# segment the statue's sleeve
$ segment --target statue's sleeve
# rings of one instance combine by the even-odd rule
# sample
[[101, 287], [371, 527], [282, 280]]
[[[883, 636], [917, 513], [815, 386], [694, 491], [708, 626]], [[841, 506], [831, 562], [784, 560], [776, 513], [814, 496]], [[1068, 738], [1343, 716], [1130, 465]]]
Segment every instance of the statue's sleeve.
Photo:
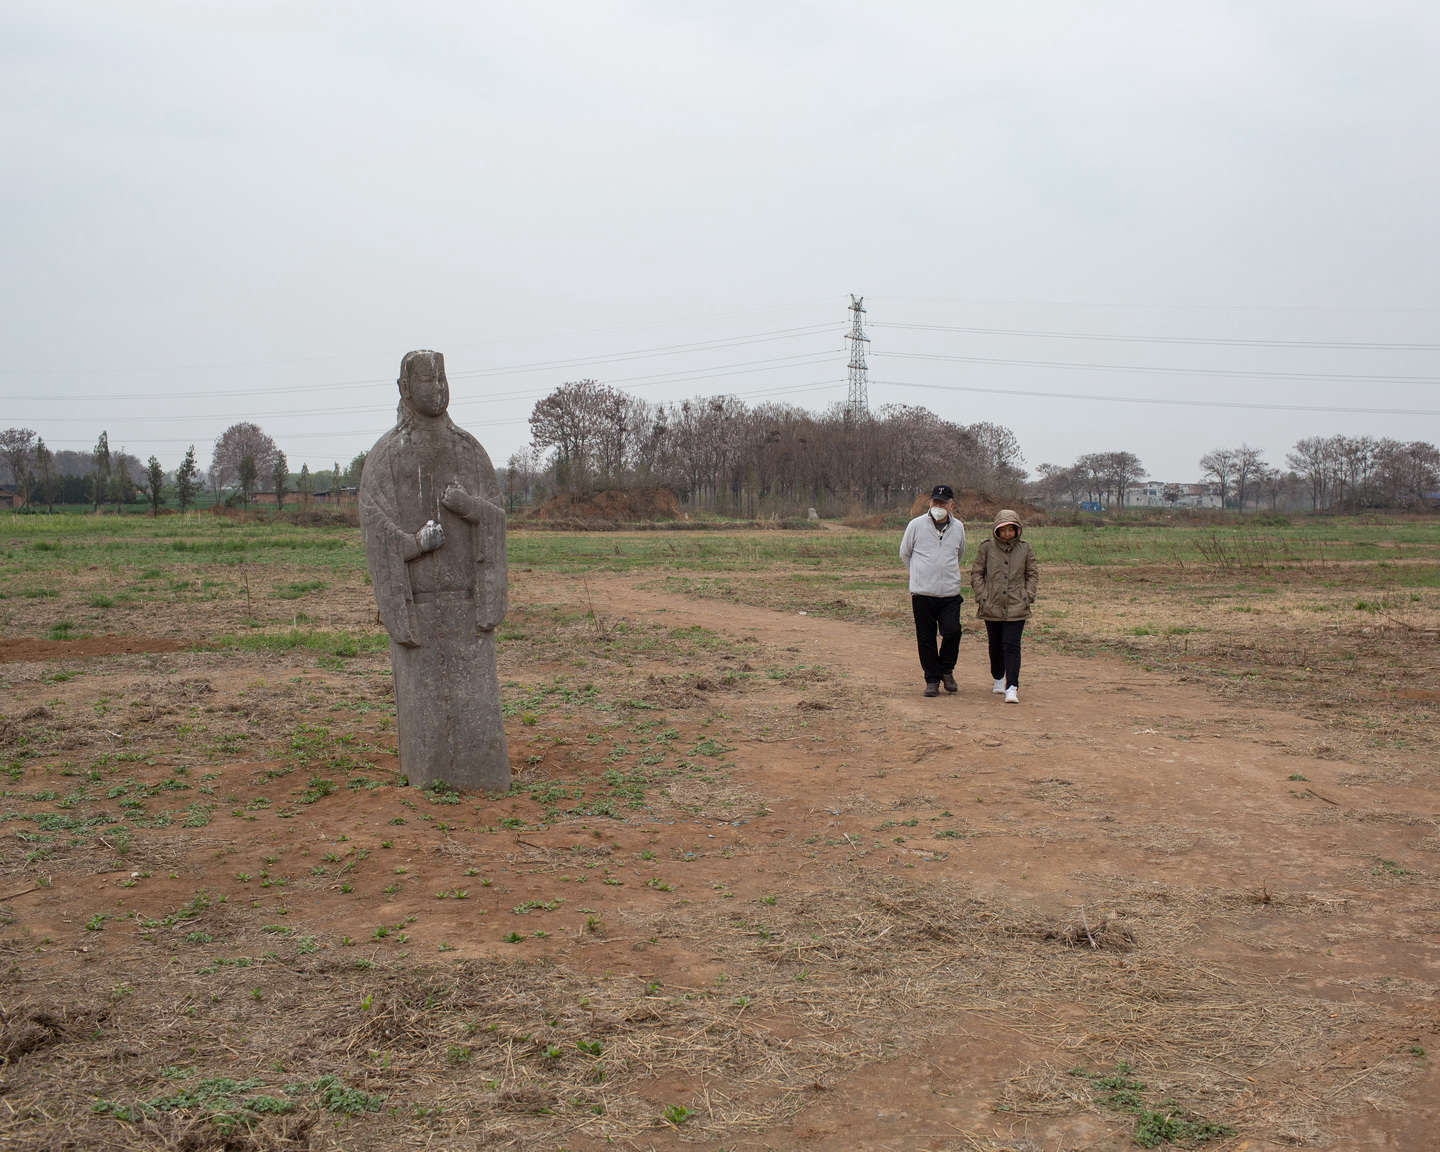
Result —
[[421, 553], [415, 534], [399, 525], [394, 481], [391, 475], [390, 454], [383, 442], [370, 453], [361, 477], [359, 507], [367, 559], [381, 620], [393, 640], [407, 647], [421, 643], [415, 631], [410, 610], [411, 592], [407, 562]]
[[491, 631], [500, 624], [508, 609], [508, 570], [505, 531], [505, 513], [499, 505], [482, 499], [482, 515], [476, 526], [478, 581], [478, 627], [480, 631]]
[[497, 627], [508, 611], [508, 570], [505, 535], [505, 514], [501, 506], [498, 482], [486, 451], [476, 441], [475, 446], [473, 505], [467, 508], [467, 518], [475, 525], [477, 626], [479, 631], [488, 632]]

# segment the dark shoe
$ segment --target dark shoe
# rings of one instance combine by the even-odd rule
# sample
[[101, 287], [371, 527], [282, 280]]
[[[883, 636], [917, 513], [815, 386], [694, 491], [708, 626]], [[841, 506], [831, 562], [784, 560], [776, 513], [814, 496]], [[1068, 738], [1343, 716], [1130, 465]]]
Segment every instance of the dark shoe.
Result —
[[938, 697], [941, 683], [936, 682], [927, 681], [923, 695], [926, 697]]
[[942, 676], [942, 683], [945, 690], [950, 693], [954, 693], [958, 692], [958, 686], [954, 677], [952, 674], [946, 674]]

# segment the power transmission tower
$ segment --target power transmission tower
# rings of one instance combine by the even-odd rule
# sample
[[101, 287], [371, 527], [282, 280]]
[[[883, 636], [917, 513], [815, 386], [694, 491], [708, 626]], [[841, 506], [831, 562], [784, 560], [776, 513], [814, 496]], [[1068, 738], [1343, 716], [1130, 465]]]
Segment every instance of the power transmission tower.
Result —
[[851, 294], [852, 325], [847, 337], [851, 346], [848, 368], [848, 393], [845, 411], [845, 419], [848, 424], [869, 416], [866, 352], [865, 347], [869, 341], [863, 330], [863, 298]]

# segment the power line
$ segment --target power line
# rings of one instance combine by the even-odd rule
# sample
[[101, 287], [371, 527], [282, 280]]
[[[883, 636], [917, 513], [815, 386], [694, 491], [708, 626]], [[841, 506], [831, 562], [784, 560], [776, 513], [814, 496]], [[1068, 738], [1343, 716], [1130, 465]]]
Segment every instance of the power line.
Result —
[[1031, 299], [972, 299], [894, 296], [887, 298], [895, 301], [966, 306], [1033, 306], [1067, 308], [1086, 311], [1140, 311], [1197, 312], [1318, 313], [1364, 315], [1432, 315], [1440, 313], [1440, 307], [1355, 307], [1291, 304], [1273, 304], [1133, 303]]
[[1248, 339], [1170, 336], [1145, 336], [959, 326], [896, 322], [877, 322], [873, 327], [966, 334], [1013, 336], [1032, 338], [1188, 345], [1271, 348], [1380, 350], [1385, 351], [1440, 351], [1440, 344], [1380, 342]]
[[740, 337], [725, 338], [688, 344], [664, 346], [624, 353], [602, 358], [589, 357], [464, 371], [446, 374], [454, 378], [480, 377], [518, 372], [542, 371], [570, 367], [583, 367], [591, 364], [608, 363], [659, 355], [664, 355], [804, 336], [837, 329], [837, 325], [829, 323]]
[[[775, 369], [801, 367], [829, 362], [833, 352], [809, 353], [696, 369], [605, 380], [606, 384], [628, 383], [635, 387], [648, 387], [666, 383], [696, 382]], [[263, 412], [248, 412], [241, 414], [203, 413], [172, 416], [167, 419], [230, 421], [243, 419], [252, 421], [336, 414], [333, 408]], [[527, 390], [483, 396], [452, 401], [451, 408], [541, 398], [548, 390]], [[158, 418], [151, 416], [107, 416], [87, 415], [75, 417], [46, 417], [47, 423], [79, 423], [96, 424], [155, 423]], [[393, 404], [345, 408], [347, 415], [393, 411]]]
[[1418, 409], [1397, 409], [1357, 406], [1313, 405], [1185, 399], [1070, 393], [994, 387], [930, 384], [903, 381], [877, 380], [876, 384], [919, 389], [1055, 399], [1211, 408], [1289, 411], [1299, 412], [1440, 417], [1440, 410]]
[[[141, 367], [108, 369], [0, 366], [0, 376], [15, 375], [72, 376], [106, 376], [270, 368], [339, 358], [335, 356], [310, 356], [295, 360], [265, 360], [194, 364], [167, 364], [163, 367]], [[635, 323], [633, 327], [644, 330], [683, 326], [713, 320], [716, 316], [727, 317], [762, 312], [769, 314], [782, 313], [798, 308], [830, 303], [834, 298], [828, 295], [768, 304], [758, 304], [722, 313], [705, 312], [704, 316], [690, 315], [671, 318], [667, 320]], [[545, 342], [561, 336], [613, 331], [613, 325], [550, 329], [540, 334], [522, 335], [520, 339], [530, 342]]]
[[1341, 373], [1286, 372], [1209, 368], [1195, 368], [1025, 360], [922, 353], [885, 352], [874, 354], [886, 357], [950, 362], [1075, 370], [1152, 373], [1182, 375], [1215, 376], [1267, 379], [1329, 380], [1347, 382], [1440, 384], [1440, 377]]
[[[744, 392], [724, 394], [740, 399], [774, 395], [797, 394], [838, 387], [845, 384], [844, 380], [831, 379], [798, 385], [771, 387]], [[287, 441], [298, 439], [313, 439], [378, 436], [374, 426], [361, 429], [315, 432], [286, 433], [283, 438]], [[528, 424], [528, 417], [504, 420], [466, 422], [465, 428], [494, 428]], [[184, 444], [199, 443], [192, 437], [146, 438], [149, 444]], [[88, 440], [58, 440], [50, 442], [52, 447], [73, 444], [89, 447], [92, 443]]]
[[[661, 346], [613, 354], [556, 361], [535, 362], [448, 373], [449, 378], [458, 379], [525, 373], [621, 362], [650, 357], [709, 350], [796, 338], [839, 329], [833, 322], [796, 328], [777, 330], [689, 344]], [[302, 385], [303, 391], [319, 391], [394, 384], [394, 379], [373, 378]], [[206, 396], [232, 396], [292, 393], [298, 389], [295, 385], [209, 391]], [[124, 394], [127, 400], [168, 400], [176, 398], [173, 392], [148, 394]], [[55, 395], [0, 395], [0, 401], [53, 400]], [[65, 396], [66, 401], [82, 401], [114, 399], [114, 393]]]

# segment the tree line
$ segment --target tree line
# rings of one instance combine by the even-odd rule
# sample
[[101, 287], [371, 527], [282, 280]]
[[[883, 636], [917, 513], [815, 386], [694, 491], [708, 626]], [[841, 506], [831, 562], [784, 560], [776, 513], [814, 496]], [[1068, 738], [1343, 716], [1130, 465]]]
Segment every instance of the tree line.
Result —
[[31, 428], [0, 429], [0, 482], [12, 482], [25, 505], [53, 510], [55, 505], [91, 504], [93, 510], [145, 500], [155, 512], [172, 497], [182, 513], [194, 505], [208, 486], [216, 503], [226, 500], [247, 507], [261, 491], [271, 495], [277, 507], [283, 508], [287, 494], [294, 492], [302, 501], [314, 492], [358, 484], [366, 453], [361, 452], [343, 470], [337, 461], [331, 469], [312, 473], [306, 463], [297, 475], [290, 474], [286, 457], [270, 436], [252, 422], [234, 423], [215, 441], [208, 470], [201, 470], [193, 443], [173, 471], [168, 471], [153, 454], [144, 466], [124, 449], [112, 450], [106, 430], [101, 432], [91, 452], [52, 451]]
[[[670, 487], [688, 507], [749, 516], [797, 511], [810, 504], [825, 513], [896, 508], [941, 479], [999, 502], [1023, 496], [1053, 507], [1090, 501], [1113, 507], [1124, 506], [1149, 475], [1138, 454], [1124, 449], [1085, 453], [1068, 465], [1040, 464], [1029, 480], [1018, 439], [1009, 428], [989, 422], [958, 424], [919, 406], [889, 405], [857, 417], [838, 404], [819, 414], [780, 401], [749, 406], [734, 396], [699, 397], [675, 403], [651, 403], [592, 379], [565, 383], [535, 403], [529, 418], [530, 444], [506, 462], [507, 497], [512, 507], [536, 503], [550, 495], [643, 484]], [[1340, 435], [1297, 440], [1282, 469], [1267, 462], [1263, 450], [1246, 444], [1207, 452], [1197, 461], [1200, 476], [1221, 508], [1334, 510], [1423, 507], [1440, 487], [1440, 455], [1432, 444]], [[1186, 484], [1167, 483], [1162, 498], [1173, 506], [1190, 499]]]
[[839, 404], [819, 414], [780, 401], [749, 406], [734, 396], [699, 397], [675, 403], [651, 403], [591, 379], [565, 383], [536, 403], [529, 418], [531, 445], [509, 457], [506, 469], [507, 497], [512, 505], [535, 503], [549, 495], [623, 486], [664, 486], [693, 508], [752, 517], [813, 507], [825, 512], [895, 507], [942, 478], [957, 488], [976, 489], [1001, 499], [1017, 494], [1025, 473], [1018, 441], [1009, 429], [991, 423], [957, 424], [920, 407], [887, 404], [876, 415], [852, 416]]
[[1223, 507], [1308, 507], [1313, 511], [1352, 511], [1369, 508], [1418, 509], [1434, 501], [1440, 488], [1440, 450], [1428, 442], [1336, 434], [1328, 437], [1315, 436], [1299, 439], [1285, 457], [1285, 467], [1271, 466], [1260, 449], [1243, 444], [1237, 448], [1212, 450], [1200, 459], [1201, 474], [1217, 488]]
[[[1316, 511], [1353, 511], [1367, 508], [1416, 509], [1434, 503], [1440, 490], [1440, 450], [1428, 442], [1336, 435], [1300, 439], [1286, 455], [1284, 468], [1269, 464], [1262, 449], [1245, 444], [1208, 451], [1198, 461], [1200, 475], [1223, 509], [1304, 509]], [[1128, 451], [1084, 454], [1068, 467], [1042, 463], [1026, 492], [1043, 504], [1058, 505], [1089, 500], [1108, 506], [1123, 506], [1127, 494], [1149, 476], [1137, 457]], [[1164, 499], [1170, 504], [1180, 503], [1185, 495], [1181, 484], [1165, 484]]]
[[[1284, 457], [1284, 468], [1269, 463], [1262, 449], [1244, 443], [1236, 448], [1217, 448], [1200, 457], [1200, 474], [1221, 507], [1325, 511], [1357, 511], [1363, 508], [1419, 508], [1436, 503], [1440, 486], [1440, 449], [1426, 442], [1338, 435], [1301, 438]], [[1126, 495], [1149, 475], [1131, 452], [1090, 452], [1069, 465], [1042, 464], [1026, 492], [1041, 503], [1055, 505], [1091, 500], [1114, 507], [1127, 503]], [[1165, 503], [1180, 504], [1185, 493], [1180, 484], [1165, 484]]]
[[[1040, 464], [1029, 482], [1018, 439], [1007, 427], [987, 422], [960, 424], [917, 406], [886, 405], [873, 414], [850, 414], [839, 404], [819, 414], [781, 401], [749, 406], [734, 396], [699, 397], [675, 403], [652, 403], [589, 379], [563, 384], [535, 404], [529, 419], [531, 443], [510, 457], [503, 476], [510, 507], [537, 503], [552, 494], [631, 486], [666, 486], [691, 508], [750, 517], [796, 513], [811, 505], [825, 513], [895, 509], [940, 480], [1002, 502], [1023, 496], [1053, 507], [1090, 501], [1121, 507], [1149, 474], [1135, 452], [1115, 451], [1084, 453], [1069, 465]], [[200, 469], [193, 444], [171, 472], [153, 454], [144, 466], [124, 448], [113, 450], [104, 431], [90, 452], [51, 451], [31, 428], [0, 429], [0, 483], [9, 478], [30, 507], [89, 504], [95, 509], [146, 500], [155, 512], [172, 498], [183, 512], [208, 488], [213, 498], [248, 507], [262, 491], [281, 509], [291, 493], [303, 504], [314, 492], [358, 487], [366, 456], [362, 451], [345, 466], [290, 474], [285, 455], [258, 425], [241, 421], [216, 438], [208, 470]], [[1299, 439], [1280, 468], [1249, 444], [1209, 451], [1198, 460], [1199, 473], [1222, 508], [1348, 511], [1370, 508], [1415, 509], [1433, 504], [1440, 489], [1440, 450], [1428, 442], [1333, 434]], [[1183, 486], [1170, 483], [1163, 492], [1168, 504], [1184, 501]]]

